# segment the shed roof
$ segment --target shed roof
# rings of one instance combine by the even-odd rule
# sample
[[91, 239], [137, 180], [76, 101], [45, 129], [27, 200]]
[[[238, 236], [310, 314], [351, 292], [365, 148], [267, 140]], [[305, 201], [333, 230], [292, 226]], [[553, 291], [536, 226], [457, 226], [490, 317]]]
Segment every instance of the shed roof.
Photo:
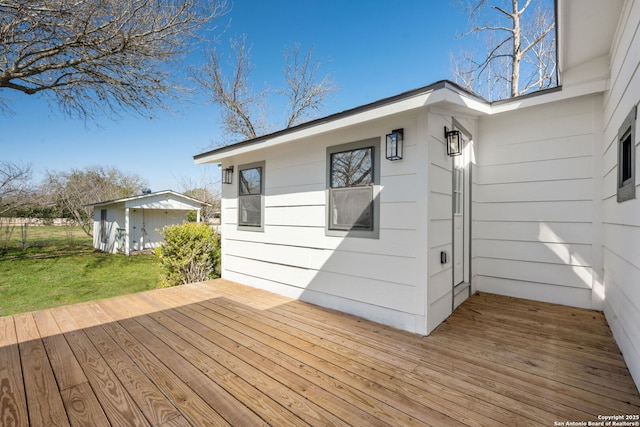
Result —
[[193, 208], [204, 205], [209, 206], [210, 204], [186, 195], [170, 190], [161, 191], [131, 196], [87, 205], [88, 206], [98, 207], [120, 203], [124, 203], [134, 201], [138, 201], [142, 202], [149, 199], [164, 195], [171, 196], [172, 198], [181, 200], [186, 203], [195, 206]]

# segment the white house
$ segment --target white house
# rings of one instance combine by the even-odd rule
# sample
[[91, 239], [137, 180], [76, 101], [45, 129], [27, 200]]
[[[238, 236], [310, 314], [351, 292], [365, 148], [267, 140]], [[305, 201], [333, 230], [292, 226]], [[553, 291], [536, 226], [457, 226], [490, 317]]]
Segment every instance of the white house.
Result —
[[[559, 88], [490, 104], [445, 81], [278, 132], [194, 156], [196, 164], [221, 163], [226, 173], [232, 172], [231, 183], [222, 187], [222, 277], [348, 312], [413, 332], [428, 335], [473, 291], [483, 291], [604, 311], [636, 383], [640, 385], [640, 211], [636, 123], [636, 111], [640, 96], [640, 0], [557, 0]], [[405, 146], [401, 160], [386, 160], [386, 136], [401, 128]], [[463, 134], [462, 156], [449, 157], [445, 140], [445, 127]]]
[[164, 240], [160, 233], [165, 225], [180, 224], [187, 220], [188, 211], [196, 211], [197, 221], [200, 221], [200, 211], [206, 203], [170, 190], [148, 193], [94, 204], [94, 224], [93, 243], [95, 248], [110, 253], [121, 252], [128, 255], [133, 251], [155, 248]]

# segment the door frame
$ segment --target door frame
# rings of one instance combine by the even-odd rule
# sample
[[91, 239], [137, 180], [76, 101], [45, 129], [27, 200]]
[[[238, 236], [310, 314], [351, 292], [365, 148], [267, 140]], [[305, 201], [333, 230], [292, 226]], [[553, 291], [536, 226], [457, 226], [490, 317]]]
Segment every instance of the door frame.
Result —
[[462, 204], [463, 220], [462, 231], [463, 235], [462, 240], [463, 244], [462, 251], [463, 262], [462, 273], [462, 282], [456, 284], [454, 279], [455, 259], [455, 201], [454, 192], [456, 176], [454, 170], [456, 166], [456, 157], [452, 157], [451, 163], [452, 173], [452, 194], [451, 213], [452, 229], [451, 234], [452, 249], [451, 300], [452, 314], [456, 307], [456, 297], [466, 290], [468, 292], [467, 297], [471, 296], [472, 264], [471, 266], [472, 252], [471, 238], [472, 216], [472, 175], [471, 146], [473, 139], [473, 135], [454, 117], [452, 117], [452, 128], [460, 131], [464, 136], [463, 140], [462, 195]]

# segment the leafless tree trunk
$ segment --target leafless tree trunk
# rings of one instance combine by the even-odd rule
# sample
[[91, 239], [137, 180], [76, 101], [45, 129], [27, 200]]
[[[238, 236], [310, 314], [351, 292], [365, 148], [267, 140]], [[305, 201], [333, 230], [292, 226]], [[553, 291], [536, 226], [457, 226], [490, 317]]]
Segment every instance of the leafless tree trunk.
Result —
[[[141, 113], [165, 105], [166, 97], [176, 96], [181, 86], [172, 80], [169, 64], [182, 58], [189, 52], [192, 39], [201, 28], [224, 11], [226, 0], [91, 0], [81, 1], [59, 0], [0, 0], [0, 89], [9, 89], [30, 95], [44, 93], [67, 114], [88, 118], [99, 112], [117, 114], [125, 110]], [[11, 111], [7, 100], [1, 106]]]
[[556, 84], [555, 29], [555, 22], [553, 18], [553, 2], [546, 0], [537, 1], [531, 0], [476, 0], [467, 6], [470, 22], [474, 23], [473, 28], [459, 37], [465, 37], [474, 35], [483, 38], [487, 50], [478, 56], [466, 50], [460, 57], [452, 57], [452, 72], [457, 82], [469, 89], [491, 100], [519, 96], [531, 90], [551, 87]]
[[[208, 60], [201, 70], [195, 74], [195, 79], [206, 92], [213, 103], [218, 105], [222, 111], [224, 129], [229, 135], [243, 139], [253, 139], [276, 127], [276, 120], [268, 120], [266, 110], [267, 98], [270, 92], [267, 87], [257, 92], [251, 87], [249, 77], [254, 67], [250, 59], [250, 49], [244, 36], [238, 39], [231, 39], [231, 47], [235, 58], [229, 63], [231, 72], [225, 74], [224, 67], [225, 63], [222, 59], [220, 53], [214, 50], [209, 52]], [[287, 86], [274, 92], [288, 97], [288, 110], [284, 128], [292, 127], [321, 110], [323, 103], [335, 87], [327, 75], [321, 78], [317, 77], [324, 64], [313, 59], [313, 48], [302, 56], [298, 44], [284, 51], [285, 68], [284, 73]]]

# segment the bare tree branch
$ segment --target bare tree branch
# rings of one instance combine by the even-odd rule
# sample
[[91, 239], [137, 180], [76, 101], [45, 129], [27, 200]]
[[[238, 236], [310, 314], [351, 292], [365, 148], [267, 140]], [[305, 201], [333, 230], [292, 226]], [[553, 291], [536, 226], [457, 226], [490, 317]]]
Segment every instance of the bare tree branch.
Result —
[[230, 42], [235, 61], [231, 64], [232, 70], [230, 79], [224, 72], [220, 55], [216, 50], [208, 51], [208, 60], [199, 73], [195, 74], [196, 82], [205, 89], [211, 101], [221, 106], [223, 111], [223, 122], [225, 130], [232, 135], [240, 135], [246, 139], [256, 138], [263, 128], [259, 123], [254, 123], [251, 118], [257, 109], [262, 107], [266, 93], [266, 89], [254, 94], [250, 86], [249, 77], [253, 67], [250, 60], [250, 52], [251, 48], [246, 46], [246, 37], [238, 39], [232, 39]]
[[[476, 34], [485, 37], [486, 53], [479, 55], [481, 59], [466, 52], [458, 59], [452, 60], [452, 72], [456, 81], [461, 81], [468, 88], [490, 100], [501, 99], [506, 92], [511, 97], [518, 96], [534, 89], [542, 89], [556, 85], [555, 50], [555, 24], [552, 15], [552, 2], [545, 0], [535, 3], [531, 0], [526, 0], [522, 5], [520, 0], [476, 0], [468, 4], [467, 9], [470, 21], [474, 24], [472, 29], [458, 37]], [[482, 25], [476, 24], [484, 18]]]
[[278, 92], [286, 96], [289, 100], [289, 106], [290, 108], [286, 128], [291, 127], [303, 121], [313, 113], [321, 110], [324, 101], [335, 88], [335, 87], [326, 74], [322, 79], [318, 81], [317, 76], [324, 64], [318, 61], [313, 61], [313, 48], [310, 49], [303, 58], [300, 58], [300, 46], [297, 44], [285, 51], [284, 56], [286, 66], [284, 73], [287, 82], [287, 86]]
[[[211, 101], [221, 107], [224, 129], [228, 134], [246, 139], [251, 139], [264, 134], [267, 130], [277, 126], [276, 121], [272, 121], [267, 125], [266, 101], [269, 91], [266, 87], [259, 92], [254, 92], [250, 85], [249, 77], [253, 69], [250, 59], [250, 49], [246, 44], [246, 39], [243, 35], [240, 39], [231, 39], [231, 46], [235, 59], [230, 65], [231, 72], [226, 75], [219, 53], [213, 51], [209, 53], [208, 61], [199, 72], [195, 74], [195, 80], [208, 94]], [[286, 87], [273, 92], [285, 96], [288, 100], [286, 123], [283, 127], [288, 128], [302, 122], [321, 110], [323, 102], [335, 88], [328, 76], [317, 77], [324, 64], [313, 59], [313, 48], [302, 56], [298, 44], [284, 51], [285, 67], [284, 72]]]
[[166, 107], [165, 98], [177, 96], [182, 86], [173, 80], [169, 66], [189, 53], [191, 41], [197, 31], [225, 11], [225, 0], [187, 0], [176, 2], [169, 0], [91, 0], [79, 1], [57, 0], [32, 0], [28, 1], [0, 0], [0, 89], [16, 90], [29, 95], [41, 92], [68, 114], [86, 118], [93, 116], [97, 112], [118, 113], [123, 109], [140, 113], [159, 107]]
[[0, 216], [11, 210], [25, 205], [29, 202], [30, 196], [32, 192], [31, 185], [32, 170], [31, 165], [27, 165], [4, 161], [0, 161]]

